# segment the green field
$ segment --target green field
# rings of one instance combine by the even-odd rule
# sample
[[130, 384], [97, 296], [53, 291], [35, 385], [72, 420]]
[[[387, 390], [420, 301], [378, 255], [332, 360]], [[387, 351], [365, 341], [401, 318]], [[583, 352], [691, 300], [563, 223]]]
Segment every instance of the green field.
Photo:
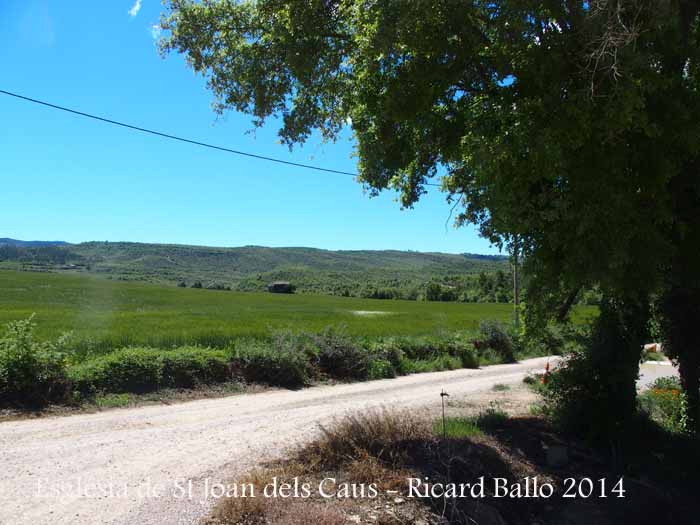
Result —
[[[481, 320], [490, 319], [509, 320], [512, 314], [512, 305], [428, 302], [348, 298], [317, 295], [288, 295], [221, 291], [167, 287], [149, 284], [114, 281], [91, 276], [47, 273], [0, 271], [0, 323], [28, 317], [34, 312], [40, 338], [54, 337], [66, 331], [72, 331], [80, 348], [89, 345], [102, 350], [133, 344], [143, 344], [160, 347], [192, 343], [223, 347], [232, 338], [239, 336], [264, 336], [275, 330], [288, 328], [315, 332], [330, 326], [344, 325], [351, 336], [431, 335], [443, 332], [476, 331]], [[579, 315], [589, 313], [584, 309]]]
[[362, 299], [315, 295], [233, 292], [169, 287], [147, 284], [114, 281], [97, 277], [47, 273], [0, 271], [0, 322], [24, 318], [35, 312], [39, 335], [45, 337], [54, 336], [68, 330], [73, 331], [78, 340], [113, 341], [118, 344], [129, 343], [146, 343], [156, 346], [184, 342], [215, 342], [220, 338], [264, 335], [275, 329], [290, 328], [318, 331], [330, 325], [345, 325], [350, 334], [359, 336], [398, 335], [428, 335], [438, 331], [475, 330], [482, 319], [509, 319], [513, 306], [505, 304], [472, 304]]

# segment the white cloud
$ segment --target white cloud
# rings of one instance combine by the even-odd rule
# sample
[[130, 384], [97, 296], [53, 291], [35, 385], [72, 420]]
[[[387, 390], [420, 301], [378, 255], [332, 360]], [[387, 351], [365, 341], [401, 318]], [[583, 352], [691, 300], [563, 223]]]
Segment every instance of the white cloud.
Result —
[[158, 40], [160, 38], [162, 30], [161, 26], [158, 24], [152, 24], [150, 28], [151, 35], [154, 40]]
[[135, 17], [137, 15], [141, 8], [142, 2], [141, 0], [135, 0], [135, 2], [131, 8], [128, 12], [128, 13], [131, 17]]

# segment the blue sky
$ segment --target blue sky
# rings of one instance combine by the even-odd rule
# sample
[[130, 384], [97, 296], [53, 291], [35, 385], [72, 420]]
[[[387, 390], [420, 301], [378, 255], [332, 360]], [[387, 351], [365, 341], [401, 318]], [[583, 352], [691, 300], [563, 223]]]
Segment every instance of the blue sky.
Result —
[[[116, 128], [0, 95], [0, 235], [24, 239], [96, 240], [180, 243], [221, 246], [259, 245], [274, 246], [309, 246], [331, 249], [401, 249], [425, 251], [496, 253], [473, 229], [445, 227], [450, 208], [436, 187], [414, 209], [402, 211], [391, 192], [370, 199], [352, 178], [290, 167], [213, 151]], [[313, 141], [291, 152], [277, 142], [275, 122], [250, 135], [250, 117], [232, 112], [220, 119], [210, 110], [211, 97], [201, 76], [195, 76], [180, 56], [158, 57], [152, 32], [162, 8], [159, 0], [111, 0], [103, 2], [68, 0], [0, 0], [0, 88], [137, 125], [245, 151], [347, 171], [355, 171], [350, 135], [331, 145]]]

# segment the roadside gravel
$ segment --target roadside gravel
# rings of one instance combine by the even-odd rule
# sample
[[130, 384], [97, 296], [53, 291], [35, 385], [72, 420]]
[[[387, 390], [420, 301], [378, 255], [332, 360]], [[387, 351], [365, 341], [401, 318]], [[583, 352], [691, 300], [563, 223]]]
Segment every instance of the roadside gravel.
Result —
[[318, 432], [318, 426], [346, 413], [381, 407], [410, 408], [439, 411], [441, 389], [450, 393], [452, 399], [489, 390], [496, 384], [520, 383], [525, 375], [543, 368], [548, 358], [534, 358], [515, 364], [490, 366], [482, 369], [419, 374], [393, 379], [341, 385], [315, 387], [297, 391], [276, 391], [201, 400], [165, 406], [151, 406], [61, 417], [52, 417], [0, 423], [0, 524], [192, 524], [206, 514], [215, 500], [202, 497], [216, 484], [263, 461], [280, 456], [286, 449], [311, 438]]

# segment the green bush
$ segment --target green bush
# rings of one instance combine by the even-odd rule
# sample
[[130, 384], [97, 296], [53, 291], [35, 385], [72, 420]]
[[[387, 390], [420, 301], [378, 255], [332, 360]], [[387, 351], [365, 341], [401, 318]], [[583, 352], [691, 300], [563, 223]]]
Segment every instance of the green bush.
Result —
[[679, 380], [674, 377], [663, 377], [657, 379], [651, 386], [640, 395], [638, 399], [640, 407], [649, 417], [656, 421], [663, 427], [671, 432], [680, 433], [685, 431], [685, 421], [684, 417], [686, 408], [684, 393]]
[[502, 362], [509, 363], [515, 362], [515, 349], [513, 341], [504, 327], [500, 322], [494, 321], [482, 321], [480, 324], [480, 331], [482, 342], [486, 347], [492, 349], [500, 358]]
[[630, 429], [635, 420], [632, 413], [627, 420], [620, 418], [617, 404], [621, 401], [614, 395], [610, 385], [619, 384], [618, 369], [607, 368], [607, 363], [600, 364], [592, 357], [590, 348], [573, 350], [556, 369], [550, 373], [545, 384], [534, 383], [533, 387], [542, 397], [541, 414], [549, 418], [563, 430], [572, 434], [584, 437], [595, 445], [609, 441], [610, 437], [622, 435]]
[[64, 401], [68, 394], [66, 347], [68, 339], [66, 335], [53, 342], [35, 342], [33, 335], [35, 327], [33, 316], [27, 319], [7, 323], [5, 333], [0, 340], [0, 404], [13, 404], [37, 408], [53, 402]]
[[308, 384], [313, 373], [313, 368], [308, 355], [293, 344], [278, 346], [269, 341], [249, 339], [238, 342], [234, 345], [232, 359], [234, 368], [249, 382], [255, 382], [290, 388], [298, 388]]
[[518, 355], [524, 357], [552, 355], [564, 355], [579, 346], [586, 341], [590, 335], [590, 326], [578, 326], [566, 324], [551, 323], [541, 327], [537, 326], [535, 328], [527, 327], [525, 333], [521, 338], [522, 342]]
[[367, 378], [371, 380], [376, 379], [392, 378], [397, 376], [396, 369], [391, 362], [386, 359], [380, 358], [372, 358], [369, 363], [367, 373]]
[[74, 390], [84, 396], [91, 396], [97, 393], [120, 393], [125, 392], [142, 393], [157, 390], [161, 388], [190, 388], [196, 385], [227, 381], [231, 376], [229, 364], [226, 354], [222, 351], [196, 347], [182, 347], [170, 350], [162, 350], [144, 347], [123, 349], [92, 359], [71, 367], [70, 376]]
[[369, 352], [358, 345], [342, 331], [332, 328], [328, 328], [314, 337], [314, 342], [318, 350], [319, 365], [322, 371], [330, 376], [340, 379], [349, 380], [362, 380], [367, 378], [371, 359]]
[[415, 361], [429, 361], [445, 355], [460, 358], [463, 367], [472, 368], [478, 367], [479, 362], [472, 343], [467, 338], [457, 334], [448, 336], [416, 337], [393, 337], [384, 339], [372, 346], [390, 356], [388, 359], [398, 367], [402, 357]]

